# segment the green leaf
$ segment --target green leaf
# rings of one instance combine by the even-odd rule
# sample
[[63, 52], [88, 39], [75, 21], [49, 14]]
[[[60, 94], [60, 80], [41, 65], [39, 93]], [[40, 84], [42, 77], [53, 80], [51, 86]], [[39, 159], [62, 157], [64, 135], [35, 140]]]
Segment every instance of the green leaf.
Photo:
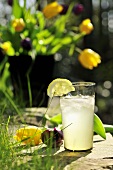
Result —
[[63, 45], [67, 45], [71, 43], [72, 42], [72, 38], [68, 36], [65, 36], [61, 41], [61, 42]]
[[46, 25], [44, 16], [42, 13], [43, 12], [38, 12], [37, 15], [39, 25], [40, 31], [44, 29], [45, 27], [45, 23]]
[[56, 125], [62, 124], [62, 120], [61, 113], [60, 113], [56, 115], [51, 118], [50, 117], [50, 122], [53, 123], [58, 124]]
[[61, 39], [61, 38], [55, 36], [54, 41], [51, 42], [51, 46], [53, 46], [53, 47], [60, 43]]
[[19, 1], [18, 0], [14, 0], [13, 3], [13, 7], [12, 11], [14, 16], [16, 17], [14, 18], [21, 18], [22, 14], [22, 8], [19, 4]]
[[47, 45], [53, 42], [51, 41], [54, 41], [54, 36], [52, 35], [47, 38], [42, 41], [44, 41], [44, 45]]
[[14, 56], [15, 52], [14, 48], [12, 47], [11, 46], [7, 53], [9, 56]]
[[58, 44], [54, 47], [51, 49], [52, 48], [48, 49], [48, 53], [53, 54], [54, 54], [61, 49], [63, 45], [60, 43]]
[[66, 23], [68, 22], [70, 15], [71, 14], [74, 3], [70, 4], [70, 5], [66, 14], [67, 15], [59, 16], [61, 17], [57, 20], [56, 21], [54, 25], [55, 28], [57, 33], [60, 34], [58, 33], [63, 33], [65, 31]]
[[77, 40], [80, 40], [84, 35], [82, 33], [78, 33], [80, 34], [75, 34], [77, 35], [73, 36], [73, 42], [75, 42], [75, 43], [79, 41]]
[[101, 136], [102, 138], [106, 139], [106, 132], [103, 124], [100, 118], [95, 114], [94, 115], [94, 132]]
[[0, 90], [6, 90], [6, 88], [8, 92], [8, 84], [7, 84], [10, 77], [10, 73], [9, 68], [10, 66], [8, 62], [4, 63], [5, 60], [1, 62], [1, 66], [5, 66], [3, 67], [4, 68], [0, 67], [0, 72], [2, 72], [2, 74], [0, 76]]
[[24, 14], [24, 22], [25, 20], [28, 25], [29, 23], [29, 29], [32, 28], [33, 25], [33, 29], [35, 24], [36, 26], [36, 19], [33, 14], [32, 15], [30, 9], [26, 10], [26, 9], [23, 10]]
[[105, 131], [109, 133], [112, 133], [113, 135], [113, 125], [104, 124]]
[[72, 56], [74, 53], [75, 48], [75, 44], [72, 44], [70, 47], [69, 52], [69, 56]]

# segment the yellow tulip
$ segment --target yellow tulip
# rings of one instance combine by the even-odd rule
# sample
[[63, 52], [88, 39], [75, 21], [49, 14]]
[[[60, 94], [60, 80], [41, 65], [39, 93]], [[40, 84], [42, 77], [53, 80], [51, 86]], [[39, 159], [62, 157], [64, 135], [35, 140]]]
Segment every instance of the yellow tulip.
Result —
[[12, 46], [11, 42], [10, 41], [6, 41], [6, 42], [0, 44], [0, 46], [4, 53], [10, 56], [13, 56], [15, 53], [15, 51], [13, 47]]
[[80, 32], [87, 34], [90, 34], [94, 28], [92, 23], [91, 23], [90, 19], [87, 19], [83, 20], [81, 24], [80, 23], [79, 28]]
[[101, 63], [101, 58], [99, 54], [94, 51], [90, 49], [86, 49], [82, 51], [78, 57], [79, 62], [83, 65], [82, 66], [88, 69], [93, 69], [93, 68], [98, 66], [99, 63]]
[[22, 128], [21, 128], [16, 131], [16, 136], [15, 134], [14, 139], [22, 143], [23, 144], [37, 145], [42, 142], [41, 137], [42, 130], [35, 126], [26, 126]]
[[12, 45], [11, 46], [11, 42], [7, 41], [8, 42], [5, 42], [1, 44], [1, 48], [3, 49], [5, 53], [7, 53], [9, 49], [10, 49]]
[[17, 33], [18, 32], [19, 32], [23, 30], [25, 26], [25, 23], [23, 19], [21, 18], [17, 19], [14, 19], [12, 23], [12, 25]]
[[54, 2], [49, 4], [42, 10], [44, 11], [42, 11], [45, 16], [45, 17], [49, 19], [54, 17], [60, 13], [63, 9], [63, 7], [56, 2]]

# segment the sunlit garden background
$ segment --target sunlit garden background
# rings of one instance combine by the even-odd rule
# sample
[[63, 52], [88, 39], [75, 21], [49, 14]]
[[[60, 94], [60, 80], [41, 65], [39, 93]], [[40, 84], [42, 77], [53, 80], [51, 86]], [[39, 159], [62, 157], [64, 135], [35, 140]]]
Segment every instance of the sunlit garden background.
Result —
[[[59, 54], [55, 54], [54, 59], [51, 57], [50, 61], [46, 58], [45, 64], [43, 60], [39, 62], [43, 65], [43, 69], [40, 73], [41, 65], [38, 63], [37, 67], [40, 67], [37, 74], [34, 68], [34, 72], [32, 73], [33, 85], [33, 106], [43, 105], [47, 105], [42, 103], [37, 103], [38, 94], [37, 89], [39, 91], [37, 82], [40, 78], [41, 83], [46, 83], [46, 88], [48, 83], [53, 79], [57, 77], [63, 77], [68, 78], [72, 81], [82, 80], [89, 81], [94, 81], [97, 83], [96, 96], [96, 111], [101, 118], [102, 118], [104, 122], [109, 123], [113, 123], [113, 115], [112, 111], [113, 103], [113, 87], [112, 89], [113, 80], [112, 76], [113, 62], [112, 63], [113, 57], [112, 55], [113, 51], [113, 24], [113, 2], [109, 0], [108, 1], [100, 0], [89, 1], [89, 2], [82, 0], [78, 2], [83, 4], [84, 8], [83, 12], [77, 17], [77, 22], [79, 22], [86, 18], [90, 18], [94, 25], [94, 29], [91, 34], [84, 37], [83, 42], [80, 43], [81, 48], [90, 48], [99, 53], [101, 56], [102, 61], [100, 65], [92, 70], [89, 70], [82, 67], [75, 57], [68, 57], [67, 52], [63, 51]], [[5, 0], [0, 2], [0, 21], [1, 25], [6, 25], [10, 18], [12, 5], [11, 7], [11, 1], [8, 2]], [[22, 69], [24, 72], [24, 68], [27, 67], [25, 63], [30, 61], [23, 61], [20, 57], [20, 65], [12, 64], [13, 75], [16, 71], [16, 67], [21, 67], [21, 76], [23, 76]], [[26, 3], [28, 7], [32, 7], [32, 11], [34, 7], [35, 0]], [[43, 10], [43, 6], [48, 2], [45, 0], [41, 2], [39, 8]], [[26, 86], [25, 84], [24, 92], [27, 97]], [[59, 1], [59, 3], [64, 3], [64, 1]], [[66, 1], [68, 5], [70, 1]], [[48, 74], [45, 70], [49, 70]], [[46, 92], [45, 88], [43, 92]], [[74, 55], [77, 56], [76, 52]], [[39, 77], [36, 75], [40, 75]], [[19, 91], [20, 97], [21, 95]], [[50, 63], [52, 64], [47, 64]]]

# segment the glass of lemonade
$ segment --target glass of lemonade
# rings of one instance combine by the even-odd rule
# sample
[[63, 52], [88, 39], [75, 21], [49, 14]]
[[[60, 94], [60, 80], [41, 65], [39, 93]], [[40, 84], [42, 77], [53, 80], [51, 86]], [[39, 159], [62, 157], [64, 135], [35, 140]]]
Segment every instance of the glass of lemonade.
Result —
[[91, 82], [77, 82], [73, 83], [75, 90], [76, 91], [73, 91], [64, 96], [60, 97], [60, 104], [62, 115], [63, 134], [64, 136], [64, 147], [69, 150], [76, 151], [82, 151], [92, 149], [93, 145], [93, 131], [94, 119], [94, 115], [95, 95], [95, 83]]

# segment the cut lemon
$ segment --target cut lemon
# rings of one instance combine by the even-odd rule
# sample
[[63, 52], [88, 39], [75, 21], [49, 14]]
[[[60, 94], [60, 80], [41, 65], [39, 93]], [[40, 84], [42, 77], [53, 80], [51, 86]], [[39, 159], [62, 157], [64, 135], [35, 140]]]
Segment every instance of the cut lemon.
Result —
[[49, 85], [47, 89], [47, 95], [51, 98], [54, 96], [61, 96], [68, 93], [72, 91], [75, 91], [75, 89], [72, 84], [68, 79], [60, 78], [56, 78], [58, 79], [54, 79]]

